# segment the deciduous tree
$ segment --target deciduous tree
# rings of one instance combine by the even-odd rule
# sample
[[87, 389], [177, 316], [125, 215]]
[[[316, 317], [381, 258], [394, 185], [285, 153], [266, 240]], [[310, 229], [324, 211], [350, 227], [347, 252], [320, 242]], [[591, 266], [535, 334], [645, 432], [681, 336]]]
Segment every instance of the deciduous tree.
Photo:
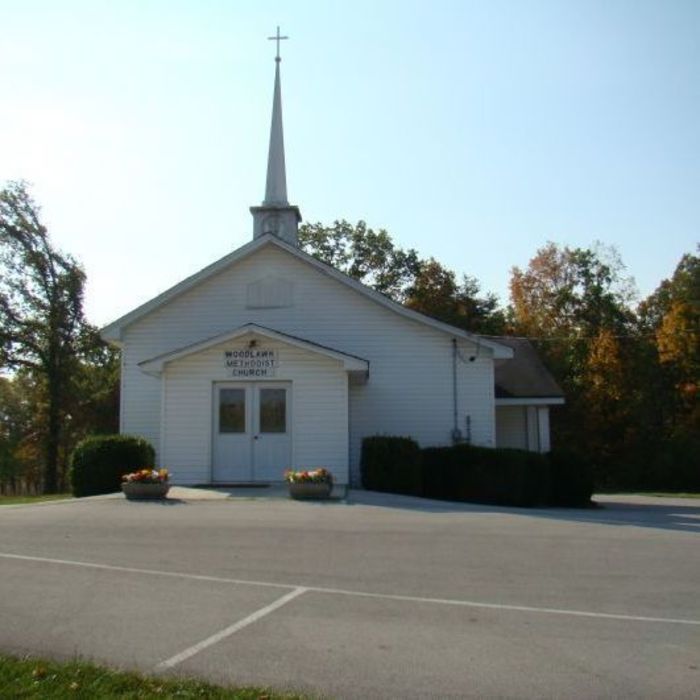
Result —
[[659, 373], [667, 383], [667, 391], [656, 395], [657, 402], [670, 391], [673, 403], [665, 413], [670, 431], [697, 431], [700, 427], [700, 255], [685, 254], [679, 262], [671, 279], [663, 280], [655, 292], [640, 304], [640, 316], [642, 328], [654, 341]]
[[27, 370], [43, 382], [45, 390], [45, 405], [36, 409], [45, 411], [45, 426], [43, 488], [48, 493], [57, 491], [59, 456], [62, 428], [66, 413], [71, 377], [76, 367], [80, 341], [85, 325], [83, 310], [83, 289], [85, 277], [81, 268], [71, 256], [61, 253], [52, 245], [47, 230], [40, 220], [38, 208], [24, 183], [9, 183], [0, 193], [0, 367]]
[[455, 273], [446, 268], [433, 258], [422, 262], [413, 283], [405, 295], [405, 305], [411, 308], [468, 331], [489, 334], [500, 334], [504, 332], [505, 321], [503, 313], [499, 308], [497, 298], [491, 294], [481, 295], [478, 281], [474, 278], [464, 275], [460, 284]]
[[320, 223], [303, 225], [299, 232], [300, 244], [306, 251], [328, 264], [408, 307], [469, 331], [495, 334], [503, 331], [504, 323], [503, 313], [498, 309], [498, 299], [491, 294], [481, 295], [477, 279], [464, 275], [460, 283], [455, 273], [433, 259], [421, 260], [415, 250], [398, 248], [385, 230], [374, 231], [361, 220], [355, 226], [343, 220], [326, 227]]
[[412, 249], [406, 250], [396, 247], [388, 233], [383, 229], [376, 231], [370, 228], [361, 219], [355, 226], [344, 220], [336, 220], [330, 227], [319, 223], [301, 225], [299, 232], [300, 246], [315, 257], [397, 301], [403, 301], [406, 289], [412, 283], [419, 269], [419, 260], [416, 251]]
[[624, 330], [631, 320], [628, 304], [633, 297], [633, 281], [624, 275], [624, 267], [615, 249], [598, 245], [589, 249], [562, 247], [550, 242], [531, 259], [527, 269], [513, 268], [510, 285], [513, 316], [518, 332], [528, 335], [554, 337], [582, 336], [591, 337], [596, 335], [601, 328]]

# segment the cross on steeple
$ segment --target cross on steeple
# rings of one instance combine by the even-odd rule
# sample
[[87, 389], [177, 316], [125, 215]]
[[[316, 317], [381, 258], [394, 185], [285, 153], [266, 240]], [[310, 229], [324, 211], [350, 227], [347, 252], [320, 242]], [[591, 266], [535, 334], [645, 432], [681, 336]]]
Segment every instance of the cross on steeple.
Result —
[[276, 40], [276, 45], [277, 51], [275, 61], [279, 63], [281, 61], [280, 54], [280, 41], [289, 39], [289, 36], [280, 36], [280, 29], [277, 25], [276, 35], [268, 38], [268, 40]]
[[273, 101], [265, 195], [262, 205], [251, 207], [254, 223], [253, 235], [255, 239], [267, 235], [273, 235], [290, 245], [298, 247], [298, 227], [301, 217], [298, 207], [289, 203], [287, 196], [285, 159], [282, 114], [281, 82], [280, 75], [280, 42], [289, 38], [281, 35], [278, 25], [276, 35], [267, 39], [276, 41], [275, 75]]

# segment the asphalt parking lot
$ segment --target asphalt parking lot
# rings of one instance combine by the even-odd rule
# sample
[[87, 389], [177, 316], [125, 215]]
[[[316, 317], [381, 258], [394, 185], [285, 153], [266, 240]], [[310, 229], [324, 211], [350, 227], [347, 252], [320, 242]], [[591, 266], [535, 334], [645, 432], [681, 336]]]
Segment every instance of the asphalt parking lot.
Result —
[[600, 497], [600, 509], [529, 511], [430, 502], [352, 491], [346, 503], [306, 503], [264, 498], [197, 500], [190, 491], [176, 491], [168, 504], [127, 502], [120, 497], [0, 509], [0, 651], [65, 658], [85, 657], [117, 667], [306, 691], [338, 698], [489, 697], [597, 697], [697, 698], [700, 693], [700, 502], [689, 500]]

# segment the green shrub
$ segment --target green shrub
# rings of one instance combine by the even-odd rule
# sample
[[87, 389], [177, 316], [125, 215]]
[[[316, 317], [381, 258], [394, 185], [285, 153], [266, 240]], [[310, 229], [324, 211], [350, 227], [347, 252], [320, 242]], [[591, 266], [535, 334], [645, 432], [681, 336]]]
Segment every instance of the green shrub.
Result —
[[419, 445], [412, 439], [407, 437], [385, 436], [372, 436], [364, 439], [362, 444], [361, 463], [361, 472], [362, 484], [364, 488], [370, 490], [411, 495], [422, 495], [420, 460], [421, 455]]
[[550, 467], [551, 487], [549, 504], [555, 506], [566, 506], [571, 507], [589, 505], [594, 488], [593, 468], [590, 460], [574, 452], [567, 450], [556, 450], [549, 453], [548, 458]]
[[423, 492], [426, 497], [444, 500], [466, 501], [474, 500], [475, 494], [474, 474], [468, 454], [469, 446], [465, 445], [457, 445], [448, 447], [436, 447], [426, 448], [421, 451], [422, 479]]
[[453, 455], [450, 447], [429, 447], [421, 450], [421, 478], [423, 495], [427, 498], [447, 500], [456, 500], [456, 479], [453, 473]]
[[524, 507], [547, 506], [583, 506], [589, 503], [593, 489], [592, 463], [579, 455], [559, 450], [546, 455], [525, 450], [478, 447], [467, 444], [419, 449], [417, 443], [410, 438], [375, 436], [363, 440], [361, 464], [362, 482], [363, 488], [379, 491], [422, 496], [435, 499]]
[[77, 497], [109, 493], [120, 491], [121, 475], [142, 468], [154, 467], [155, 453], [153, 447], [142, 437], [127, 435], [105, 435], [88, 437], [77, 445], [71, 456], [70, 467], [70, 479], [73, 495]]
[[643, 488], [649, 488], [659, 490], [695, 492], [700, 491], [700, 436], [692, 435], [675, 436], [665, 441], [656, 452], [651, 461], [652, 471], [648, 483], [643, 484]]
[[449, 500], [478, 502], [503, 505], [526, 506], [544, 505], [548, 502], [549, 488], [549, 464], [543, 455], [522, 450], [475, 447], [467, 444], [460, 444], [449, 447], [422, 449], [422, 470], [423, 492], [428, 497]]
[[545, 504], [548, 498], [549, 482], [549, 471], [545, 458], [540, 454], [523, 450], [511, 449], [471, 447], [467, 450], [462, 450], [464, 459], [469, 459], [469, 468], [473, 473], [471, 478], [472, 484], [471, 500], [493, 504], [531, 507]]

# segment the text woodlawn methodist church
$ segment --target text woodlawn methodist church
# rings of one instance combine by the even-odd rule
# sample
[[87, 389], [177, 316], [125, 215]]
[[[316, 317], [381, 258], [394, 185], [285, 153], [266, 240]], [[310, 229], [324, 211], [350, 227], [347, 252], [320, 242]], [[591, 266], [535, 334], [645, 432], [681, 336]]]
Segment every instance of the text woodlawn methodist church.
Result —
[[377, 434], [411, 436], [424, 447], [466, 440], [477, 445], [515, 447], [541, 451], [549, 450], [549, 406], [563, 402], [562, 393], [525, 339], [480, 337], [403, 307], [300, 250], [296, 236], [301, 212], [287, 201], [280, 80], [280, 57], [277, 55], [265, 201], [253, 208], [253, 240], [103, 328], [102, 337], [122, 348], [120, 428], [123, 433], [142, 435], [156, 447], [158, 465], [169, 467], [177, 484], [281, 482], [285, 468], [328, 467], [338, 484], [358, 485], [362, 438]]

